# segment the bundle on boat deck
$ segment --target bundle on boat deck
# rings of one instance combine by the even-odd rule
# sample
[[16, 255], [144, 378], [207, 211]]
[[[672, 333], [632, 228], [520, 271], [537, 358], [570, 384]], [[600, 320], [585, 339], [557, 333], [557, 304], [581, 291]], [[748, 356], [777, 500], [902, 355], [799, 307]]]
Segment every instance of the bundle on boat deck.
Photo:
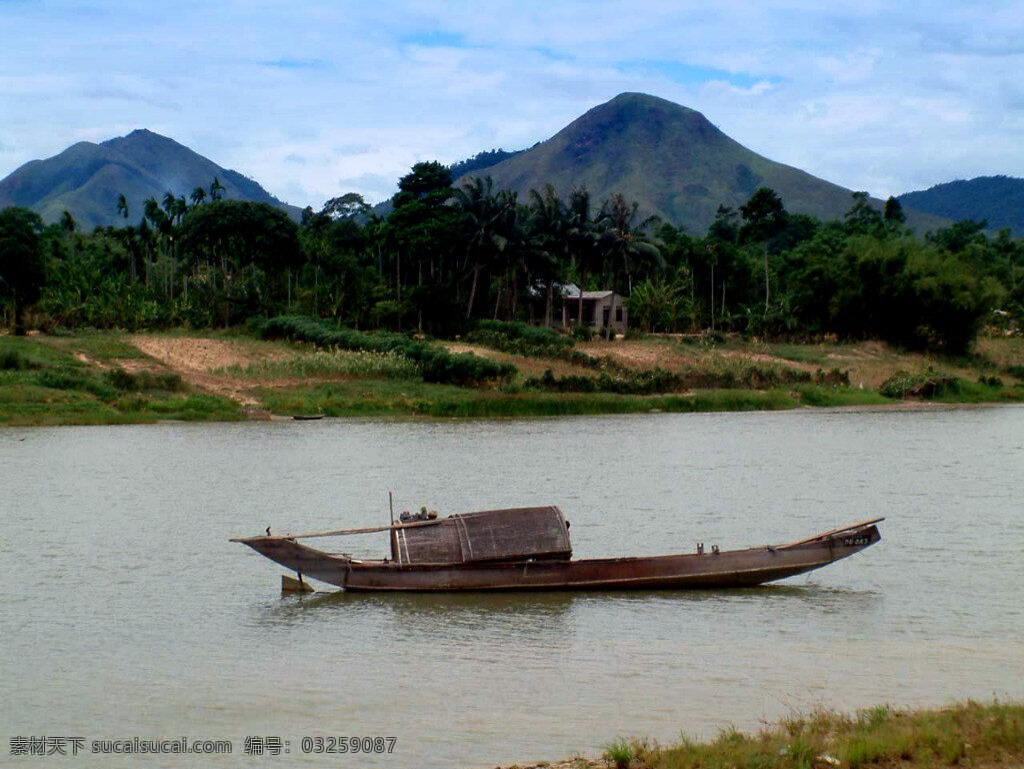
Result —
[[[713, 551], [660, 556], [572, 560], [569, 525], [557, 506], [543, 506], [461, 513], [440, 519], [378, 527], [263, 536], [235, 539], [287, 568], [350, 591], [414, 591], [674, 588], [751, 586], [814, 570], [861, 550], [880, 540], [876, 517], [787, 544], [728, 551]], [[381, 560], [358, 560], [346, 555], [322, 551], [299, 543], [303, 538], [389, 531], [392, 557]]]

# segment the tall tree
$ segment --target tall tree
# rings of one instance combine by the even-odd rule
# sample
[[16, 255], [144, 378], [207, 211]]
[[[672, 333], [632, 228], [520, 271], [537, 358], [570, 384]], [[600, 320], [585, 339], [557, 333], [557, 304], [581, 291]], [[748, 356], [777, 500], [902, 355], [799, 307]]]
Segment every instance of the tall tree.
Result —
[[601, 255], [599, 244], [599, 235], [595, 220], [592, 216], [592, 206], [590, 193], [584, 185], [571, 190], [567, 208], [568, 227], [566, 233], [570, 257], [574, 264], [579, 278], [579, 294], [577, 312], [577, 325], [582, 325], [583, 317], [583, 293], [590, 275], [600, 269]]
[[225, 191], [225, 188], [220, 181], [218, 177], [215, 177], [210, 186], [209, 193], [210, 191], [210, 197], [212, 201], [218, 201], [222, 199]]
[[119, 193], [117, 201], [117, 212], [127, 221], [129, 214], [129, 205], [126, 197], [123, 193]]
[[481, 271], [497, 262], [497, 258], [509, 244], [508, 238], [503, 232], [505, 219], [510, 215], [510, 208], [514, 209], [515, 198], [505, 190], [495, 194], [492, 177], [482, 177], [471, 177], [460, 187], [455, 190], [455, 203], [465, 222], [466, 234], [466, 248], [471, 266], [471, 284], [465, 314], [467, 320], [472, 317], [478, 289]]
[[40, 237], [43, 227], [42, 219], [35, 213], [23, 207], [9, 207], [0, 211], [0, 291], [9, 296], [13, 304], [14, 335], [25, 335], [24, 312], [27, 306], [38, 300], [45, 278], [45, 266]]
[[600, 234], [600, 242], [608, 259], [613, 291], [618, 289], [615, 278], [621, 268], [627, 283], [627, 295], [632, 293], [632, 280], [635, 266], [642, 263], [663, 269], [664, 263], [660, 250], [650, 235], [650, 228], [660, 220], [658, 216], [650, 216], [638, 221], [639, 204], [635, 202], [629, 203], [622, 194], [616, 192], [603, 205], [596, 224]]
[[762, 244], [763, 251], [764, 281], [765, 290], [764, 299], [764, 317], [768, 316], [770, 299], [769, 241], [786, 229], [787, 215], [781, 199], [775, 191], [765, 187], [760, 187], [740, 210], [745, 223], [740, 230], [740, 242], [757, 242]]
[[847, 229], [850, 233], [859, 234], [880, 235], [884, 233], [884, 221], [882, 213], [871, 205], [868, 193], [864, 190], [852, 193], [853, 204], [844, 216]]
[[[399, 180], [399, 191], [393, 198], [394, 210], [388, 219], [385, 233], [387, 242], [392, 246], [394, 272], [395, 300], [400, 318], [403, 306], [407, 306], [410, 299], [414, 300], [418, 327], [422, 329], [425, 312], [448, 302], [438, 302], [439, 297], [423, 284], [437, 285], [444, 282], [442, 267], [459, 238], [456, 232], [458, 215], [456, 208], [448, 204], [454, 194], [449, 168], [435, 161], [416, 163], [409, 172]], [[402, 297], [404, 276], [414, 275], [415, 294]]]
[[322, 208], [320, 214], [333, 219], [352, 219], [366, 216], [371, 212], [371, 208], [359, 193], [351, 192], [338, 197], [333, 198], [327, 201]]
[[883, 216], [884, 220], [887, 224], [898, 225], [905, 223], [906, 217], [901, 203], [897, 198], [890, 196], [886, 201]]
[[567, 230], [569, 225], [566, 207], [551, 184], [546, 184], [543, 194], [535, 190], [531, 190], [530, 195], [531, 199], [528, 225], [533, 255], [531, 272], [536, 276], [545, 295], [544, 325], [551, 326], [553, 322], [553, 299], [555, 283], [561, 279], [564, 268], [569, 259]]
[[69, 210], [65, 209], [62, 214], [60, 220], [60, 225], [61, 229], [68, 233], [74, 233], [77, 229], [77, 224], [72, 214]]

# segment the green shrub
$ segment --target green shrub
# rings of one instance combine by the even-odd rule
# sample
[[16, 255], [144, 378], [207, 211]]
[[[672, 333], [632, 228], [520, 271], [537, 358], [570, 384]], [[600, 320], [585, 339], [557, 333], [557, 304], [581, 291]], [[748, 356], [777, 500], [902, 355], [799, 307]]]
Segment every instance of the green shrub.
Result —
[[76, 367], [64, 366], [42, 369], [36, 376], [36, 381], [40, 385], [51, 389], [88, 392], [102, 399], [110, 399], [116, 395], [116, 391], [106, 383], [94, 377], [84, 370]]
[[1005, 373], [1011, 376], [1016, 377], [1020, 379], [1024, 379], [1024, 365], [1010, 365], [1005, 368]]
[[511, 378], [516, 372], [516, 368], [510, 364], [496, 362], [470, 353], [454, 354], [443, 349], [401, 334], [386, 332], [368, 333], [347, 328], [303, 316], [278, 316], [267, 321], [260, 332], [264, 338], [284, 338], [312, 343], [319, 347], [372, 352], [394, 352], [415, 363], [423, 380], [427, 382], [466, 385]]
[[570, 334], [573, 340], [583, 342], [588, 342], [592, 340], [594, 336], [594, 332], [591, 327], [583, 324], [577, 324], [572, 327]]
[[850, 386], [849, 370], [840, 370], [837, 366], [826, 372], [820, 368], [816, 371], [814, 379], [815, 383], [819, 385], [840, 386]]
[[85, 389], [87, 378], [84, 373], [76, 369], [65, 367], [55, 368], [45, 369], [38, 374], [37, 380], [40, 385], [51, 389], [68, 390]]
[[16, 370], [37, 369], [41, 367], [38, 363], [27, 358], [16, 350], [5, 350], [0, 355], [0, 370]]
[[616, 769], [626, 769], [634, 759], [635, 755], [635, 751], [632, 744], [623, 738], [620, 738], [604, 746], [603, 757], [607, 760], [613, 763]]
[[646, 395], [670, 392], [681, 389], [681, 380], [679, 376], [659, 368], [648, 371], [621, 371], [614, 375], [604, 372], [595, 377], [572, 375], [556, 377], [550, 369], [546, 370], [541, 378], [532, 377], [526, 380], [525, 386], [535, 389], [558, 392], [577, 392], [586, 393], [599, 392], [632, 395]]
[[184, 385], [180, 375], [172, 372], [157, 372], [147, 371], [129, 372], [119, 367], [106, 372], [105, 377], [107, 383], [119, 390], [127, 392], [158, 391], [176, 392], [184, 389]]
[[685, 387], [702, 389], [711, 388], [726, 388], [770, 389], [793, 384], [803, 384], [812, 382], [813, 378], [809, 371], [770, 363], [760, 363], [746, 359], [721, 356], [711, 360], [702, 367], [688, 367], [682, 372], [681, 379]]
[[1000, 388], [1004, 386], [1003, 380], [996, 376], [992, 375], [980, 375], [978, 381], [978, 383], [986, 386]]
[[925, 372], [916, 374], [901, 370], [892, 375], [880, 386], [879, 391], [882, 395], [891, 398], [897, 398], [918, 397], [928, 399], [956, 392], [960, 389], [960, 382], [958, 378], [934, 370], [929, 367]]
[[466, 335], [466, 340], [515, 354], [545, 356], [559, 356], [573, 347], [573, 339], [548, 327], [535, 326], [519, 321], [510, 322], [493, 320], [481, 320], [475, 329]]

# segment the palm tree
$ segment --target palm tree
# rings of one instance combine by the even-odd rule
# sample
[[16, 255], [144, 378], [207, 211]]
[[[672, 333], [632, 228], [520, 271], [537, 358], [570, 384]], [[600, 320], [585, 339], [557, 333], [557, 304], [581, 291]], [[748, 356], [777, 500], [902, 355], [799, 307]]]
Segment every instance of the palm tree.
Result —
[[590, 194], [584, 186], [572, 189], [567, 208], [567, 217], [566, 240], [570, 257], [575, 264], [579, 279], [579, 291], [577, 324], [582, 326], [583, 316], [583, 294], [589, 275], [600, 267], [600, 255], [596, 223], [591, 214], [591, 201]]
[[636, 202], [628, 203], [622, 194], [616, 193], [605, 201], [598, 219], [601, 245], [608, 258], [610, 271], [612, 275], [612, 289], [616, 289], [615, 278], [620, 266], [626, 277], [628, 293], [632, 293], [632, 279], [633, 265], [640, 260], [663, 267], [664, 263], [659, 248], [648, 235], [649, 228], [660, 220], [658, 216], [650, 216], [636, 224], [639, 206]]
[[182, 220], [188, 212], [189, 209], [187, 200], [183, 197], [179, 197], [175, 201], [173, 208], [173, 213], [177, 224], [180, 224]]
[[509, 209], [515, 209], [515, 197], [505, 190], [495, 194], [490, 176], [484, 178], [473, 177], [454, 191], [455, 205], [464, 216], [468, 232], [466, 241], [467, 253], [472, 264], [472, 281], [465, 316], [468, 321], [472, 316], [479, 281], [480, 271], [494, 261], [498, 255], [508, 246], [508, 238], [502, 232], [505, 218], [509, 216]]
[[552, 313], [554, 284], [559, 278], [560, 266], [568, 261], [568, 242], [567, 232], [569, 225], [567, 208], [558, 196], [553, 185], [547, 183], [543, 195], [536, 190], [531, 190], [531, 199], [529, 225], [531, 245], [531, 271], [537, 274], [545, 290], [545, 306], [544, 325], [548, 326], [552, 325]]
[[117, 210], [119, 214], [121, 214], [124, 219], [127, 220], [129, 216], [129, 205], [124, 193], [119, 193], [117, 201]]
[[225, 188], [216, 176], [210, 186], [210, 196], [211, 200], [216, 201], [220, 200], [223, 196]]
[[60, 224], [61, 228], [70, 233], [75, 232], [77, 228], [77, 224], [73, 216], [69, 210], [65, 209], [60, 219]]
[[195, 187], [190, 196], [193, 206], [198, 206], [206, 199], [207, 195], [206, 190], [200, 186]]

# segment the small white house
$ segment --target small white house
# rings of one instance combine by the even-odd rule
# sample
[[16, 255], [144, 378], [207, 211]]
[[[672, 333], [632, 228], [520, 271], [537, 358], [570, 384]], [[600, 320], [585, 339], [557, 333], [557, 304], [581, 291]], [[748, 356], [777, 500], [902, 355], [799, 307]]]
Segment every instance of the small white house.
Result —
[[625, 298], [611, 290], [601, 291], [579, 291], [578, 287], [570, 285], [565, 287], [562, 305], [562, 325], [568, 329], [579, 322], [580, 314], [580, 305], [582, 301], [582, 324], [600, 330], [610, 326], [618, 333], [625, 333], [628, 328], [628, 311]]

